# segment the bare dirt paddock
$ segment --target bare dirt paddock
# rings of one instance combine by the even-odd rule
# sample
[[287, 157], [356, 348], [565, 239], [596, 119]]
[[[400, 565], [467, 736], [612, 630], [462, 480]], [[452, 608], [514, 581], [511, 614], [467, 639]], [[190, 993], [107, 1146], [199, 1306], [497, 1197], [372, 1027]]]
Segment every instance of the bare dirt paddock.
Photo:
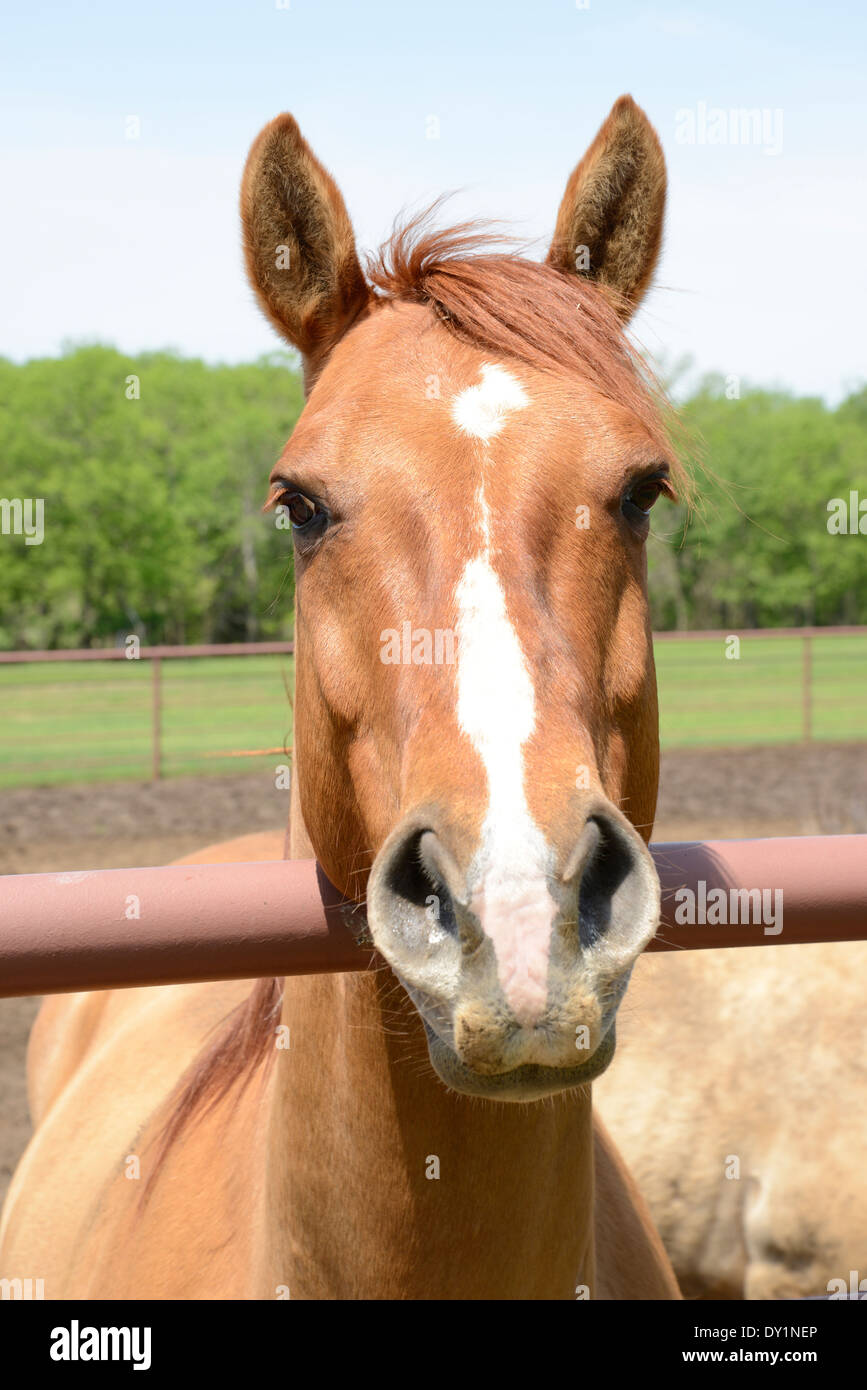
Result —
[[[271, 769], [259, 775], [179, 779], [158, 783], [114, 783], [18, 789], [3, 793], [0, 812], [0, 874], [162, 864], [212, 842], [257, 830], [284, 827], [288, 813], [289, 791], [276, 789]], [[820, 745], [769, 748], [673, 751], [663, 756], [659, 806], [653, 839], [664, 840], [867, 832], [867, 745]], [[25, 1082], [26, 1040], [39, 1000], [0, 1000], [0, 1202], [29, 1135]]]

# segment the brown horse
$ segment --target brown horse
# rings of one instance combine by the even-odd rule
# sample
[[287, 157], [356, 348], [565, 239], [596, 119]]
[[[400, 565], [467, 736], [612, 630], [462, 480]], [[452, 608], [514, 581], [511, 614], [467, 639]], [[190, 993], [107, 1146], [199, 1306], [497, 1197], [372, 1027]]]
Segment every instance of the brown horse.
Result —
[[867, 942], [834, 942], [751, 950], [684, 951], [664, 958], [648, 954], [638, 963], [618, 1025], [618, 1060], [594, 1089], [595, 1104], [642, 1187], [685, 1295], [714, 1298], [777, 1299], [823, 1295], [850, 1282], [850, 1271], [867, 1269], [867, 1210], [861, 1196], [866, 1135], [863, 982], [867, 976]]
[[[284, 504], [293, 523], [297, 590], [295, 748], [289, 854], [317, 858], [340, 891], [365, 904], [380, 967], [358, 974], [75, 996], [48, 1000], [34, 1030], [30, 1062], [35, 1135], [10, 1190], [2, 1234], [2, 1273], [43, 1277], [48, 1297], [678, 1297], [677, 1285], [646, 1208], [591, 1108], [590, 1083], [614, 1053], [614, 1018], [634, 961], [656, 930], [660, 893], [648, 850], [658, 778], [657, 706], [647, 603], [645, 546], [651, 505], [679, 477], [661, 410], [622, 333], [658, 258], [665, 196], [664, 160], [654, 130], [630, 98], [621, 98], [570, 178], [545, 265], [494, 249], [468, 228], [436, 235], [417, 225], [398, 234], [364, 276], [341, 194], [285, 114], [253, 143], [242, 186], [242, 218], [250, 281], [273, 324], [301, 350], [309, 401], [271, 479], [270, 504]], [[277, 845], [247, 842], [220, 850], [225, 860], [281, 853]]]

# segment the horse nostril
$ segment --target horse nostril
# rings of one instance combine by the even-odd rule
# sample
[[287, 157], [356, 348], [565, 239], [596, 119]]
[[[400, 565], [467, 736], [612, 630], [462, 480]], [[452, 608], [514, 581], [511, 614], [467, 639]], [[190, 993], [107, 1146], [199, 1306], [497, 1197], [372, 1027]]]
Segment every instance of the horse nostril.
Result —
[[620, 921], [627, 921], [642, 910], [644, 903], [643, 875], [635, 871], [639, 869], [639, 855], [628, 834], [616, 822], [599, 813], [588, 820], [563, 872], [563, 882], [577, 882], [579, 934], [582, 948], [588, 949], [609, 931], [614, 915]]
[[425, 831], [420, 837], [418, 847], [419, 858], [423, 868], [432, 881], [437, 881], [447, 888], [452, 899], [461, 907], [468, 907], [468, 897], [466, 880], [453, 856], [445, 845], [433, 831]]
[[432, 830], [412, 832], [392, 854], [386, 873], [386, 884], [391, 893], [408, 904], [425, 910], [430, 920], [451, 934], [457, 935], [458, 929], [454, 905], [466, 906], [466, 889], [463, 877], [453, 857]]

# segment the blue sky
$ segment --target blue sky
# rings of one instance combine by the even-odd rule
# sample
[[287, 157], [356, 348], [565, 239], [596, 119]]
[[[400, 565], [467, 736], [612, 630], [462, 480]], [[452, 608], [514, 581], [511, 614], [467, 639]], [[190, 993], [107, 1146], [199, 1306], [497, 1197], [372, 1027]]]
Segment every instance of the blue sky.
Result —
[[[642, 345], [670, 362], [689, 352], [699, 368], [836, 399], [864, 382], [863, 295], [865, 280], [865, 10], [853, 4], [730, 0], [729, 4], [649, 4], [564, 0], [430, 0], [423, 4], [335, 0], [183, 0], [130, 4], [92, 0], [87, 4], [7, 4], [2, 37], [2, 175], [7, 213], [0, 223], [0, 353], [18, 359], [57, 352], [64, 340], [112, 342], [127, 350], [168, 346], [212, 360], [248, 360], [279, 345], [242, 278], [236, 192], [247, 148], [260, 127], [280, 110], [290, 110], [344, 192], [362, 246], [378, 244], [403, 206], [420, 207], [445, 190], [460, 189], [447, 216], [500, 216], [544, 247], [568, 175], [618, 94], [629, 91], [647, 111], [664, 144], [671, 182], [664, 252], [655, 288], [633, 326]], [[741, 109], [763, 112], [763, 127], [743, 144], [728, 112]], [[140, 120], [139, 138], [126, 138], [130, 115]]]

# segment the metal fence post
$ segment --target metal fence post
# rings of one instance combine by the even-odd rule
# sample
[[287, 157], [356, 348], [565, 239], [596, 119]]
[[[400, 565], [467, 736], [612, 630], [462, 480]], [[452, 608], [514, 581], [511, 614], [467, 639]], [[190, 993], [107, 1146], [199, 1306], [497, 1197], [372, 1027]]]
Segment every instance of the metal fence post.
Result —
[[805, 634], [803, 638], [802, 692], [803, 706], [803, 717], [802, 738], [804, 743], [810, 743], [812, 735], [812, 638], [811, 634]]
[[152, 657], [153, 683], [153, 700], [152, 704], [153, 722], [153, 744], [152, 779], [156, 781], [161, 779], [161, 657]]

